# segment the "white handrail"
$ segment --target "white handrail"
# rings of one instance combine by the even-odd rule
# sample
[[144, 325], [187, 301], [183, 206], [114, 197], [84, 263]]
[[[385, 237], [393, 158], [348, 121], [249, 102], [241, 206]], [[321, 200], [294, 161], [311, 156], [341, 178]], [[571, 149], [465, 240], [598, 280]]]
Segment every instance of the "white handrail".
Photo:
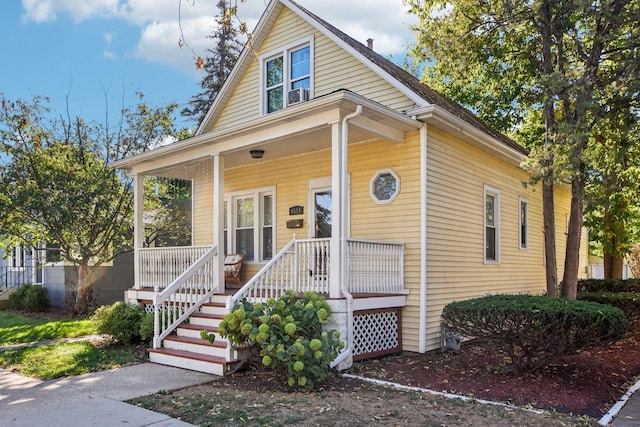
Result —
[[154, 309], [154, 335], [153, 344], [154, 348], [159, 348], [163, 339], [171, 333], [203, 304], [209, 300], [218, 289], [215, 279], [217, 277], [215, 257], [218, 253], [217, 246], [214, 245], [203, 254], [199, 259], [183, 272], [166, 288], [161, 292], [155, 294], [153, 299]]
[[404, 293], [404, 244], [400, 243], [368, 240], [348, 239], [346, 255], [347, 263], [347, 275], [348, 285], [347, 290], [351, 293]]
[[207, 251], [211, 247], [207, 246], [191, 246], [187, 247], [171, 247], [149, 248], [140, 248], [136, 250], [138, 254], [140, 275], [136, 278], [135, 289], [152, 288], [157, 292], [165, 288], [170, 284], [183, 272]]
[[295, 237], [237, 292], [228, 299], [228, 308], [231, 308], [244, 298], [253, 298], [264, 301], [271, 297], [276, 298], [283, 294], [286, 290], [291, 289], [294, 279], [294, 272], [292, 267], [294, 258], [292, 249], [296, 242]]

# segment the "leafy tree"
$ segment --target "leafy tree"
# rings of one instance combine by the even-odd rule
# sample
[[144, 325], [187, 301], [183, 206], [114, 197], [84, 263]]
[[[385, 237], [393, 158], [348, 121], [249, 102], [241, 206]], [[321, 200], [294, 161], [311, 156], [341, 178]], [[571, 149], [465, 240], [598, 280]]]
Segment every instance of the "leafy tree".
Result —
[[[420, 60], [429, 59], [433, 65], [427, 66], [426, 81], [438, 81], [445, 94], [474, 109], [482, 118], [502, 131], [508, 131], [524, 124], [526, 118], [535, 118], [535, 110], [544, 122], [543, 138], [531, 148], [530, 160], [538, 167], [538, 178], [542, 180], [548, 294], [557, 295], [557, 277], [555, 259], [553, 204], [553, 183], [561, 179], [571, 181], [572, 193], [562, 292], [568, 298], [576, 297], [580, 239], [583, 222], [583, 205], [591, 155], [590, 142], [594, 125], [608, 113], [606, 104], [614, 95], [626, 99], [637, 92], [638, 72], [637, 58], [639, 30], [636, 23], [640, 17], [640, 3], [636, 0], [605, 0], [590, 2], [579, 0], [533, 0], [529, 2], [460, 0], [453, 3], [441, 0], [407, 0], [411, 12], [419, 17], [421, 23], [415, 27], [418, 38], [413, 54]], [[621, 81], [628, 85], [624, 90], [615, 90]]]
[[215, 41], [214, 47], [206, 50], [210, 55], [205, 58], [204, 65], [205, 74], [200, 85], [204, 91], [190, 98], [189, 105], [180, 112], [183, 116], [192, 118], [198, 123], [202, 121], [213, 101], [220, 91], [226, 79], [236, 62], [242, 47], [238, 39], [238, 29], [234, 26], [231, 18], [235, 13], [232, 9], [228, 8], [226, 0], [219, 0], [217, 6], [219, 13], [216, 20], [216, 29], [207, 37]]
[[191, 181], [154, 177], [145, 177], [144, 184], [144, 206], [145, 246], [150, 247], [175, 246], [187, 246], [191, 244]]
[[590, 229], [590, 240], [597, 253], [604, 258], [604, 278], [622, 278], [624, 260], [626, 256], [632, 253], [634, 243], [640, 241], [640, 153], [638, 121], [631, 112], [622, 108], [617, 108], [615, 114], [610, 114], [598, 122], [592, 142], [594, 154], [592, 168], [586, 189], [586, 214], [585, 223]]
[[16, 244], [33, 245], [41, 241], [57, 243], [65, 260], [78, 266], [78, 279], [74, 309], [80, 312], [87, 312], [92, 301], [92, 274], [98, 266], [131, 249], [132, 178], [117, 172], [107, 165], [110, 161], [155, 147], [173, 133], [171, 114], [176, 108], [174, 104], [160, 108], [149, 108], [140, 94], [140, 102], [133, 108], [123, 109], [117, 130], [112, 133], [108, 125], [89, 124], [80, 118], [70, 119], [49, 119], [48, 98], [36, 96], [31, 102], [20, 100], [13, 102], [3, 99], [0, 114], [0, 131], [3, 169], [0, 173], [0, 244], [11, 246]]

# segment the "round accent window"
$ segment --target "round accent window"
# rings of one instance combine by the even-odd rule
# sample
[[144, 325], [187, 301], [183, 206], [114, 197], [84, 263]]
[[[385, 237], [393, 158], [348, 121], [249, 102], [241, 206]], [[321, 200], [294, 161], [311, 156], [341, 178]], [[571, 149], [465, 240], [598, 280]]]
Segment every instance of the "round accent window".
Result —
[[377, 171], [370, 183], [370, 195], [375, 202], [381, 204], [389, 204], [396, 198], [400, 191], [400, 177], [391, 169], [385, 169]]

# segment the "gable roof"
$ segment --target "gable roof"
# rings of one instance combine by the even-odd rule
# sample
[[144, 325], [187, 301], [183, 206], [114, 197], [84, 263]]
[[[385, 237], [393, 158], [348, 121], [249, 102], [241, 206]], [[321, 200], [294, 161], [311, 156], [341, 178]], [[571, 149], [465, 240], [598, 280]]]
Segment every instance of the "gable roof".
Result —
[[[422, 83], [415, 77], [403, 69], [303, 7], [291, 0], [271, 0], [255, 28], [253, 35], [253, 45], [258, 46], [264, 41], [273, 23], [283, 8], [286, 7], [337, 44], [357, 58], [366, 66], [386, 80], [416, 103], [418, 112], [421, 107], [436, 106], [484, 133], [509, 148], [522, 154], [527, 154], [527, 150], [509, 138], [494, 129], [481, 120], [468, 110]], [[240, 80], [254, 58], [254, 51], [251, 46], [247, 45], [241, 54], [236, 65], [195, 133], [200, 134], [210, 129], [209, 124], [214, 122]]]
[[418, 80], [417, 78], [370, 48], [359, 42], [321, 18], [291, 0], [289, 1], [345, 43], [398, 81], [430, 104], [439, 106], [459, 118], [490, 135], [505, 144], [526, 154], [527, 150], [509, 138], [492, 128], [464, 107], [447, 98]]

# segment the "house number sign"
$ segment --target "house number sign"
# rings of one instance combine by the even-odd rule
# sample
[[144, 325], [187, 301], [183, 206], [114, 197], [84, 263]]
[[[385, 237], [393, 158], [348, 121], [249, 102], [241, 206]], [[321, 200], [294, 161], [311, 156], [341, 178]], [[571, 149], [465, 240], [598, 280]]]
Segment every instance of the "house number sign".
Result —
[[289, 215], [300, 215], [304, 214], [304, 207], [302, 206], [293, 206], [289, 208]]

